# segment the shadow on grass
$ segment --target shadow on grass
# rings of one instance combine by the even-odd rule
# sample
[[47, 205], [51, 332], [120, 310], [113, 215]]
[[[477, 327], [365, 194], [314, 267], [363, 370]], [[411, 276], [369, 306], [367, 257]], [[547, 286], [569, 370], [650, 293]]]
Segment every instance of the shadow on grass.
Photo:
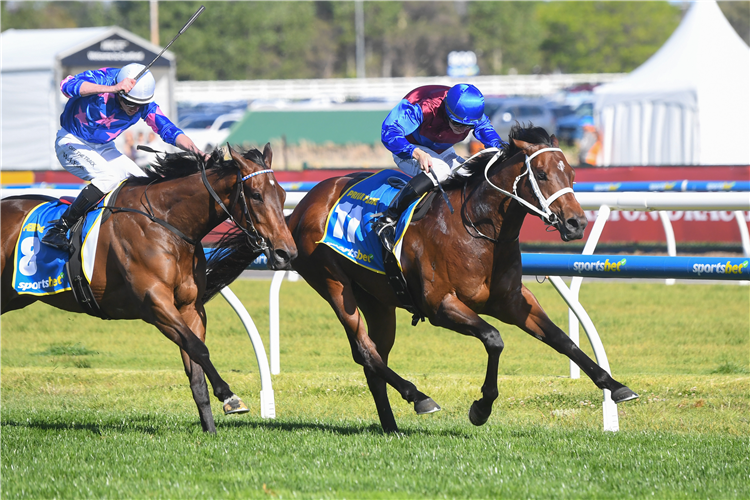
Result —
[[[156, 435], [171, 432], [179, 432], [193, 433], [200, 430], [200, 424], [197, 419], [193, 421], [181, 418], [176, 422], [174, 417], [114, 417], [102, 420], [101, 415], [97, 415], [97, 422], [85, 422], [86, 418], [78, 415], [75, 421], [64, 421], [58, 417], [48, 420], [3, 418], [0, 425], [4, 432], [12, 428], [22, 428], [40, 431], [85, 431], [97, 435], [102, 435], [114, 432], [127, 433], [138, 433], [146, 435]], [[294, 433], [301, 431], [311, 431], [346, 436], [359, 435], [417, 437], [438, 437], [469, 438], [471, 434], [465, 430], [453, 428], [410, 428], [402, 429], [396, 434], [385, 434], [379, 424], [351, 423], [328, 423], [316, 421], [290, 421], [259, 419], [248, 420], [216, 421], [217, 433], [221, 434], [222, 430], [276, 431]]]

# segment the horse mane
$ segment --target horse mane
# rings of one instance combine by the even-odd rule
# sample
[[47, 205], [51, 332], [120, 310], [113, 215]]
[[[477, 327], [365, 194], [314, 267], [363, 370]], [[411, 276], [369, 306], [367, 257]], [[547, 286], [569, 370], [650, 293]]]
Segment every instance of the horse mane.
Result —
[[[546, 130], [540, 127], [536, 127], [530, 122], [525, 126], [517, 122], [512, 127], [509, 133], [508, 142], [500, 147], [501, 154], [496, 163], [500, 164], [504, 161], [514, 156], [521, 149], [513, 143], [515, 139], [534, 144], [543, 144], [552, 147], [552, 140]], [[477, 176], [483, 176], [483, 170], [488, 161], [494, 156], [495, 151], [489, 151], [485, 153], [481, 152], [468, 160], [464, 163], [464, 167], [472, 171], [471, 180]], [[456, 178], [446, 183], [446, 188], [454, 187], [462, 185], [466, 179]]]
[[[196, 153], [190, 152], [169, 153], [161, 157], [157, 157], [155, 162], [151, 163], [144, 171], [147, 175], [143, 177], [129, 177], [133, 181], [140, 181], [147, 183], [157, 180], [164, 180], [181, 178], [199, 172], [202, 165], [208, 170], [215, 170], [221, 172], [235, 172], [237, 167], [233, 159], [224, 159], [224, 150], [217, 149], [212, 152], [210, 157], [207, 161]], [[256, 149], [251, 149], [242, 153], [242, 157], [267, 169], [262, 153]]]
[[252, 247], [245, 233], [235, 227], [223, 235], [206, 261], [206, 289], [202, 297], [203, 304], [208, 302], [226, 286], [232, 283], [246, 268], [248, 264], [252, 262], [260, 255], [260, 251]]

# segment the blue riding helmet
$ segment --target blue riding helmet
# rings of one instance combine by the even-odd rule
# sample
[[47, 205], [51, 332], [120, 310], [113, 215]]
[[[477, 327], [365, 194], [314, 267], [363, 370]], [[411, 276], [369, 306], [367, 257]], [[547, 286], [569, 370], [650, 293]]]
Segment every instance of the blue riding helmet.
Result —
[[475, 86], [468, 84], [458, 84], [449, 89], [445, 99], [446, 110], [450, 119], [456, 122], [466, 125], [476, 126], [483, 115], [484, 111], [484, 98], [482, 94]]

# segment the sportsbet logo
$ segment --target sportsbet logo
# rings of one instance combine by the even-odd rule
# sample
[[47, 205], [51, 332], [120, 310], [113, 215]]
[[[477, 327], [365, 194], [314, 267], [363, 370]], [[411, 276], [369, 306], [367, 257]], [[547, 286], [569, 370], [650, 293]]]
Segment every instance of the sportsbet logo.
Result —
[[44, 279], [34, 282], [22, 282], [18, 283], [17, 287], [20, 291], [35, 290], [44, 290], [51, 289], [62, 284], [63, 276], [63, 272], [55, 278], [49, 277], [48, 279]]
[[578, 272], [586, 271], [611, 272], [620, 272], [622, 266], [626, 265], [626, 259], [624, 258], [618, 262], [610, 262], [607, 258], [605, 261], [585, 262], [575, 262], [573, 265], [573, 269]]
[[709, 264], [699, 264], [697, 263], [693, 265], [692, 272], [700, 276], [702, 274], [742, 274], [744, 269], [748, 268], [749, 263], [747, 260], [739, 264], [732, 264], [730, 260], [725, 263]]

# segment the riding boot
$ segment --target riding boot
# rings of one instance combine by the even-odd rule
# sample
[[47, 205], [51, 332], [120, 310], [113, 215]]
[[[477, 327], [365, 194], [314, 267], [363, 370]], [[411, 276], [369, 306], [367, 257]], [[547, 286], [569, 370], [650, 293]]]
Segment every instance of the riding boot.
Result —
[[44, 244], [62, 250], [68, 250], [70, 244], [67, 234], [68, 230], [73, 227], [80, 218], [87, 212], [89, 208], [98, 202], [105, 195], [97, 187], [92, 184], [87, 184], [82, 190], [76, 198], [57, 221], [53, 221], [54, 225], [48, 229], [41, 241]]
[[417, 199], [434, 188], [433, 180], [426, 173], [422, 172], [412, 178], [401, 190], [391, 202], [387, 210], [373, 223], [372, 228], [376, 233], [384, 246], [388, 252], [392, 252], [395, 242], [395, 229], [401, 214]]

